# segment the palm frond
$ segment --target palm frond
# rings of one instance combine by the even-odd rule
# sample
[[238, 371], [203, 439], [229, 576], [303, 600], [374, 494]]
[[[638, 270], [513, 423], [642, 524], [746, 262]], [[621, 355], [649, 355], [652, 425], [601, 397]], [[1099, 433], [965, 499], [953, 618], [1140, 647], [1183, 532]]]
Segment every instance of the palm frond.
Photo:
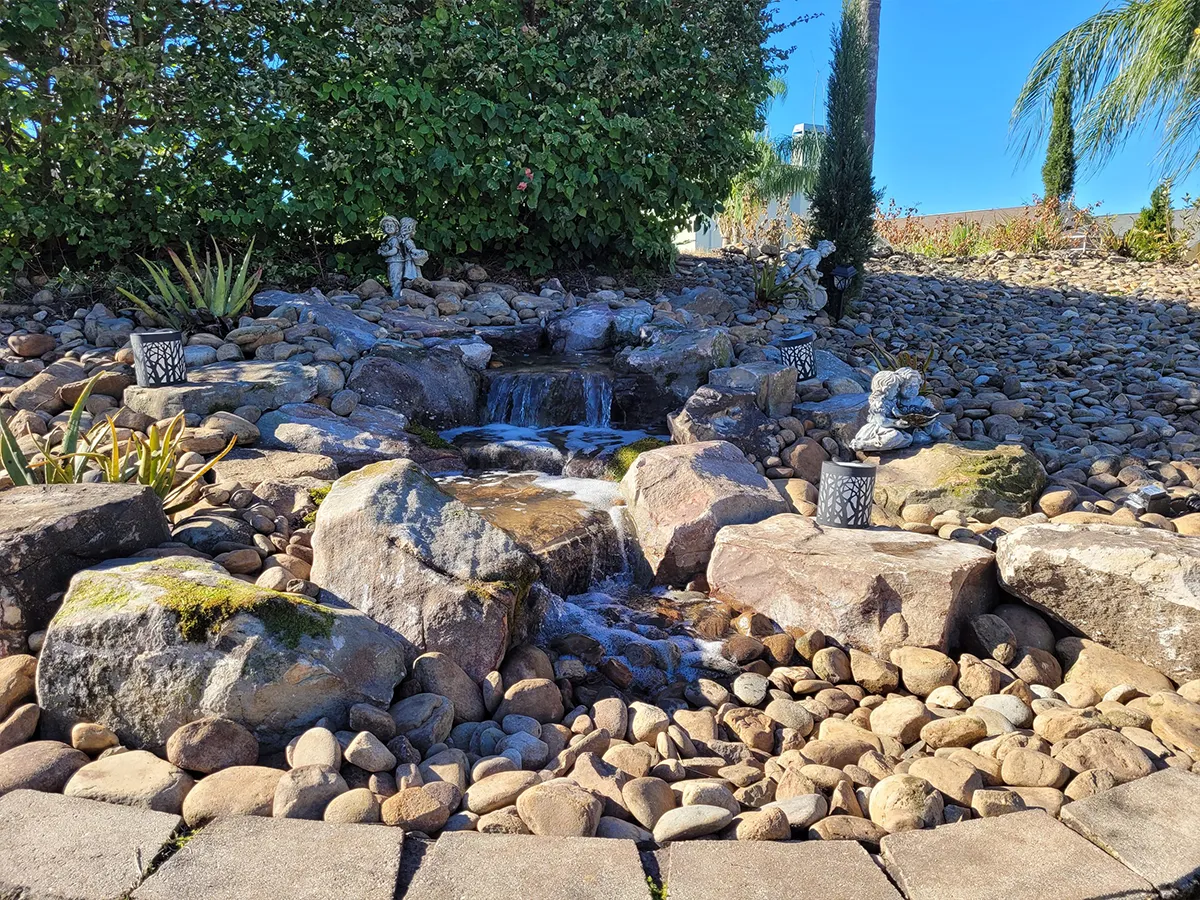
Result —
[[1200, 23], [1200, 0], [1123, 0], [1119, 6], [1104, 9], [1057, 39], [1036, 61], [1013, 107], [1010, 138], [1019, 158], [1028, 158], [1040, 145], [1050, 118], [1053, 91], [1061, 68], [1070, 72], [1075, 84], [1078, 145], [1081, 157], [1093, 167], [1105, 163], [1134, 134], [1150, 128], [1162, 131], [1159, 159], [1165, 174], [1185, 175], [1200, 164]]

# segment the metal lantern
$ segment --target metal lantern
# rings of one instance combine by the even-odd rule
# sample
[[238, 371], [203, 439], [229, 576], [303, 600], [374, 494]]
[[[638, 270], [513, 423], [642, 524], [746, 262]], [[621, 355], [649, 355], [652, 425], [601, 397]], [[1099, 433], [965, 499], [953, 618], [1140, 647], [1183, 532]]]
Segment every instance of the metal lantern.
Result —
[[182, 333], [176, 329], [144, 332], [135, 332], [130, 335], [134, 357], [137, 385], [144, 387], [155, 387], [183, 383], [187, 381]]
[[815, 334], [811, 331], [804, 331], [780, 342], [779, 347], [784, 364], [794, 367], [797, 371], [798, 380], [804, 381], [816, 378], [815, 352], [814, 354]]
[[844, 311], [844, 294], [849, 288], [857, 274], [857, 269], [852, 266], [837, 266], [829, 274], [829, 279], [832, 284], [829, 307], [834, 321], [840, 320]]
[[856, 462], [824, 461], [822, 465], [816, 521], [821, 525], [840, 528], [866, 528], [870, 526], [877, 466], [869, 463]]

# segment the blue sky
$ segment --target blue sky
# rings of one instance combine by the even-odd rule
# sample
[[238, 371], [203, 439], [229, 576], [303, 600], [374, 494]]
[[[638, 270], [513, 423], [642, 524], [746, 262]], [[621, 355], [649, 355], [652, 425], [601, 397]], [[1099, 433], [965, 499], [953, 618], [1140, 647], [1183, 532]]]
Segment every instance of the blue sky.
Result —
[[[883, 0], [875, 166], [876, 182], [903, 206], [917, 206], [922, 214], [1018, 205], [1041, 191], [1041, 154], [1021, 165], [1008, 145], [1009, 112], [1034, 60], [1055, 38], [1104, 7], [1103, 0]], [[770, 110], [769, 125], [773, 135], [787, 134], [796, 122], [824, 121], [823, 105], [830, 58], [830, 30], [840, 9], [840, 0], [782, 0], [778, 8], [780, 20], [808, 12], [824, 12], [824, 17], [788, 30], [777, 42], [797, 47], [788, 62], [789, 95]], [[1105, 168], [1077, 177], [1077, 196], [1081, 204], [1100, 202], [1099, 213], [1135, 212], [1146, 204], [1156, 181], [1156, 134], [1138, 134]], [[1176, 206], [1185, 191], [1200, 195], [1200, 175], [1175, 185]]]

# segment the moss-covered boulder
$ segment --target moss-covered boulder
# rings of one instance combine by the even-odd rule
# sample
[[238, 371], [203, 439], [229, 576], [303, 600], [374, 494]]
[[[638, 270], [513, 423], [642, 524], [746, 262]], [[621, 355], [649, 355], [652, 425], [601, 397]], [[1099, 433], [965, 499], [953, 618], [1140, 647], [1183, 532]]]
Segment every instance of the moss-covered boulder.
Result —
[[904, 509], [918, 504], [928, 507], [934, 514], [955, 509], [986, 523], [1001, 517], [1029, 515], [1046, 482], [1045, 470], [1033, 454], [1019, 444], [992, 445], [981, 441], [961, 444], [943, 443], [888, 454], [875, 460], [879, 466], [874, 500], [889, 513], [903, 517]]
[[99, 722], [111, 727], [126, 746], [159, 750], [178, 727], [205, 715], [233, 719], [252, 731], [267, 749], [277, 748], [323, 716], [344, 728], [350, 707], [360, 702], [386, 707], [406, 670], [400, 643], [361, 612], [349, 608], [324, 606], [302, 597], [261, 589], [232, 577], [214, 563], [184, 556], [153, 560], [118, 560], [77, 573], [48, 631], [37, 670], [38, 699], [43, 708], [43, 733], [65, 740], [76, 721]]
[[499, 665], [509, 645], [522, 636], [528, 624], [526, 600], [540, 573], [536, 560], [505, 532], [461, 502], [444, 493], [418, 465], [408, 460], [399, 459], [369, 465], [338, 480], [321, 504], [314, 525], [312, 578], [325, 592], [365, 612], [400, 639], [410, 662], [423, 652], [438, 651], [450, 657], [477, 681]]

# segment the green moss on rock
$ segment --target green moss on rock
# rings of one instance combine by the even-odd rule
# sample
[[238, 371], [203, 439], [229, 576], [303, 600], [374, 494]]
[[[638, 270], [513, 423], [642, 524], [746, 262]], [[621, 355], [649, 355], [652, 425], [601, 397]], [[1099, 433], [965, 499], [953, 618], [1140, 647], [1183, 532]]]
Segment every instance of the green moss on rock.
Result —
[[610, 480], [621, 481], [638, 456], [643, 452], [668, 446], [668, 442], [656, 438], [648, 437], [628, 444], [618, 449], [613, 455], [605, 471], [605, 477]]
[[[176, 614], [181, 635], [188, 642], [201, 642], [239, 614], [248, 614], [258, 619], [270, 634], [294, 650], [303, 637], [328, 638], [332, 633], [334, 614], [308, 598], [260, 588], [215, 572], [209, 566], [183, 557], [132, 564], [113, 570], [79, 574], [73, 582], [67, 598], [56, 618], [72, 615], [88, 609], [123, 606], [145, 596], [138, 587], [147, 586], [159, 589], [145, 598]], [[215, 583], [205, 580], [206, 576], [216, 578]]]
[[429, 448], [434, 449], [450, 449], [453, 445], [441, 437], [437, 432], [432, 429], [417, 423], [411, 423], [405, 428], [408, 432], [416, 437]]

